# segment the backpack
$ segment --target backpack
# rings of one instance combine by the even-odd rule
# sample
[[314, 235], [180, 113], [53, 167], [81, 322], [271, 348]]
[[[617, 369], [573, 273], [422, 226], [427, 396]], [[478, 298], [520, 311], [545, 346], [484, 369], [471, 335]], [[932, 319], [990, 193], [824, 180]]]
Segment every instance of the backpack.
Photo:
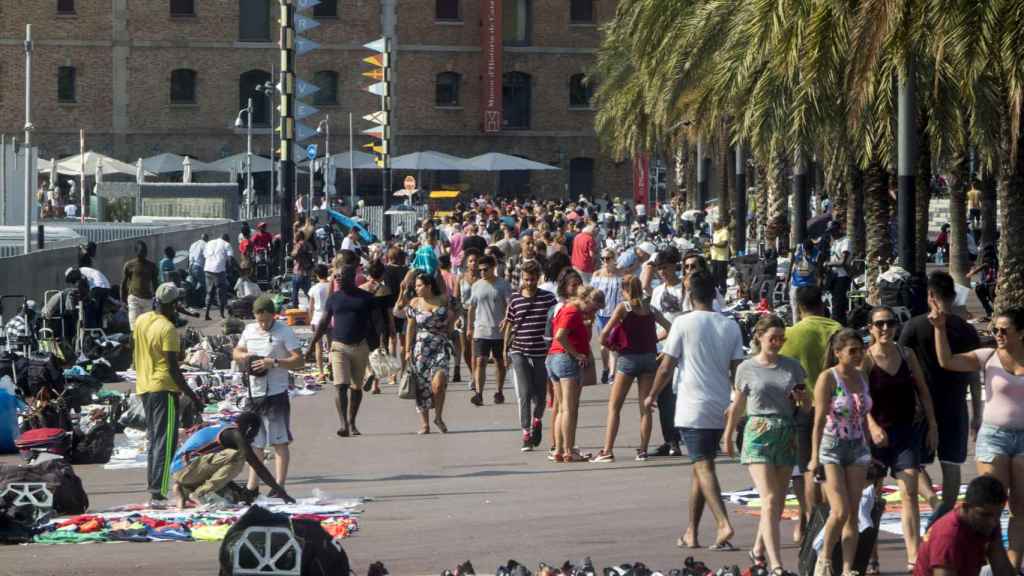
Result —
[[97, 425], [84, 435], [76, 434], [71, 455], [71, 463], [76, 464], [106, 464], [111, 458], [114, 448], [115, 429], [110, 423], [104, 422]]
[[43, 483], [52, 495], [52, 508], [57, 514], [64, 515], [82, 514], [88, 509], [89, 499], [83, 487], [81, 480], [75, 473], [71, 465], [62, 459], [54, 459], [34, 465], [14, 465], [0, 464], [0, 493], [6, 490], [11, 483]]
[[350, 564], [344, 549], [325, 531], [318, 521], [290, 517], [286, 514], [271, 512], [259, 506], [252, 506], [226, 533], [219, 552], [220, 576], [231, 576], [236, 573], [299, 574], [306, 576], [350, 576]]

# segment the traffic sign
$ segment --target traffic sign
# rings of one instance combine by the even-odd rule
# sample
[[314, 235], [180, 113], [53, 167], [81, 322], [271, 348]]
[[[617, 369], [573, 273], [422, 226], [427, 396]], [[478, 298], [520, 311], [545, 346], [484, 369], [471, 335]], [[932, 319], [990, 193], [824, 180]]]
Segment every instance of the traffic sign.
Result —
[[317, 144], [311, 144], [306, 147], [306, 155], [309, 160], [314, 160], [317, 156]]

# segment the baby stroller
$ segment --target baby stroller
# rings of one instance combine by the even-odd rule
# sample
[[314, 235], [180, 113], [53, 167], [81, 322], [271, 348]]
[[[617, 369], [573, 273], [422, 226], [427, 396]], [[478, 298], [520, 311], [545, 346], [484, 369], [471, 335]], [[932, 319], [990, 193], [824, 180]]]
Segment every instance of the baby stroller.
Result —
[[[39, 319], [35, 302], [21, 295], [5, 295], [0, 297], [0, 345], [3, 349], [27, 356], [37, 349], [36, 333], [38, 329]], [[8, 314], [8, 310], [17, 310], [16, 314], [12, 315]], [[17, 304], [7, 304], [13, 300]]]

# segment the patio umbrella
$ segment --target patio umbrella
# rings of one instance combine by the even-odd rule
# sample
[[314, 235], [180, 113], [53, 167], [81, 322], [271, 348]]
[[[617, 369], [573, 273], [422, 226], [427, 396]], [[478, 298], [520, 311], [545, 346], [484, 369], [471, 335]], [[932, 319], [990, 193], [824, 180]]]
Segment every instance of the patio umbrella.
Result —
[[189, 157], [185, 155], [182, 161], [183, 170], [182, 183], [191, 183], [192, 179], [192, 163]]
[[57, 189], [58, 181], [57, 162], [55, 158], [51, 158], [49, 165], [49, 183], [51, 190]]
[[456, 171], [466, 169], [466, 160], [454, 156], [432, 151], [424, 151], [407, 154], [393, 158], [391, 164], [392, 169], [421, 171], [424, 170], [435, 170]]
[[[133, 176], [136, 174], [136, 166], [123, 162], [111, 157], [92, 151], [87, 151], [84, 156], [76, 155], [65, 158], [58, 162], [58, 173], [66, 175], [78, 175], [83, 172], [83, 161], [85, 174], [94, 173], [99, 165], [103, 175], [122, 174]], [[146, 175], [153, 176], [148, 171]]]
[[95, 165], [94, 180], [94, 184], [93, 195], [99, 195], [98, 186], [103, 180], [103, 158], [98, 158]]
[[325, 197], [331, 197], [336, 195], [335, 178], [336, 180], [336, 167], [333, 155], [323, 161], [324, 167], [324, 188], [323, 190]]
[[[210, 171], [229, 173], [233, 169], [240, 165], [244, 167], [247, 153], [239, 153], [207, 164]], [[257, 173], [270, 172], [273, 168], [273, 162], [268, 158], [254, 154], [252, 156], [252, 172]]]
[[347, 151], [331, 155], [331, 158], [336, 168], [347, 170], [350, 168], [358, 170], [363, 169], [377, 169], [373, 155], [358, 150], [356, 151]]
[[[149, 172], [158, 174], [162, 174], [182, 172], [185, 156], [171, 153], [162, 153], [143, 159], [143, 167]], [[190, 158], [192, 172], [212, 171], [208, 164]]]
[[143, 184], [145, 181], [143, 162], [143, 158], [139, 158], [136, 164], [136, 180], [137, 184]]
[[460, 169], [466, 170], [483, 171], [532, 171], [559, 170], [559, 168], [511, 155], [493, 152], [484, 154], [465, 160]]

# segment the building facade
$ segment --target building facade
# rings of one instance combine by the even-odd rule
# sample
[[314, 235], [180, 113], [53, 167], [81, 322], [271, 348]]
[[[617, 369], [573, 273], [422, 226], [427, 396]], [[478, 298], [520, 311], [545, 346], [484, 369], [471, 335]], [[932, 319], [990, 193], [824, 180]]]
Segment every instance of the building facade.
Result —
[[[614, 15], [615, 0], [323, 0], [308, 14], [320, 24], [303, 34], [321, 47], [296, 59], [297, 75], [321, 88], [307, 101], [320, 111], [304, 121], [307, 125], [330, 124], [331, 152], [348, 150], [348, 114], [354, 118], [356, 148], [370, 141], [358, 133], [371, 125], [361, 118], [379, 108], [379, 99], [363, 90], [371, 81], [362, 75], [369, 67], [360, 61], [370, 54], [362, 45], [387, 33], [394, 41], [394, 155], [431, 149], [463, 157], [496, 150], [559, 167], [558, 171], [527, 173], [432, 173], [425, 175], [432, 186], [460, 185], [474, 192], [563, 197], [569, 194], [629, 194], [631, 177], [629, 162], [615, 163], [602, 153], [593, 129], [592, 88], [584, 81], [599, 43], [599, 23]], [[255, 108], [254, 152], [269, 156], [271, 96], [255, 89], [268, 83], [279, 65], [277, 0], [0, 0], [0, 132], [20, 138], [24, 122], [24, 25], [33, 27], [32, 117], [41, 158], [62, 157], [77, 153], [79, 128], [86, 131], [86, 147], [129, 162], [165, 151], [211, 161], [246, 150], [246, 129], [235, 127], [235, 119], [251, 97]], [[359, 193], [380, 192], [380, 176], [359, 170]], [[339, 174], [338, 193], [348, 193], [347, 178]], [[326, 143], [321, 135], [300, 144]], [[405, 174], [396, 171], [391, 181], [400, 183]]]

